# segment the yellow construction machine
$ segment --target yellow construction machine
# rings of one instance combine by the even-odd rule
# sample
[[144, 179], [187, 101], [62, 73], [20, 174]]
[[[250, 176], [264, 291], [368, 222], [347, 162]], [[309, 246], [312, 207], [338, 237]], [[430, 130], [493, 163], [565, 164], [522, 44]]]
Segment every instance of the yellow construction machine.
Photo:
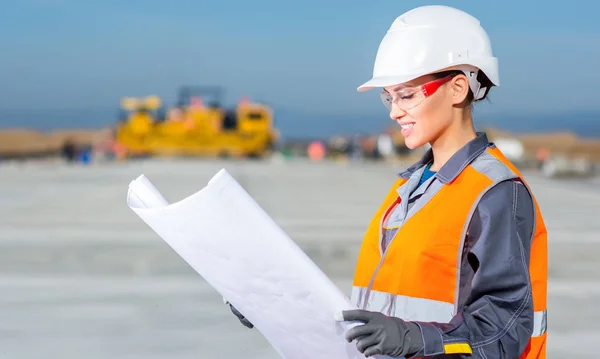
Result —
[[[201, 87], [185, 86], [180, 89], [177, 104], [166, 112], [159, 97], [151, 96], [143, 99], [135, 98], [123, 98], [121, 108], [124, 113], [116, 128], [116, 141], [130, 155], [170, 156], [249, 157], [264, 157], [271, 153], [278, 136], [274, 126], [272, 109], [268, 106], [243, 99], [232, 109], [225, 109], [221, 104], [222, 89], [218, 87]], [[205, 100], [213, 96], [212, 102]]]

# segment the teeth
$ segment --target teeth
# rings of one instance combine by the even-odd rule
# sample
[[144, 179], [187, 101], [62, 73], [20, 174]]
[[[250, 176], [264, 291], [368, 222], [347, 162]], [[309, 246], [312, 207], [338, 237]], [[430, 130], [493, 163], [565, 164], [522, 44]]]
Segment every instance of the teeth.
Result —
[[403, 129], [407, 129], [410, 128], [414, 126], [414, 123], [408, 123], [410, 124], [405, 124], [401, 125], [402, 130]]

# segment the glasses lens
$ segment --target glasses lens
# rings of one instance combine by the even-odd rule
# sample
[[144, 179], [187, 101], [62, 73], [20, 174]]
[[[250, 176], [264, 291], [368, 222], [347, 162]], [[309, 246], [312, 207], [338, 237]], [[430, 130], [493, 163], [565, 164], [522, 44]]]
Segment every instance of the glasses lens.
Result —
[[406, 111], [411, 109], [415, 107], [425, 100], [426, 97], [421, 88], [417, 87], [418, 88], [406, 89], [390, 94], [384, 90], [381, 94], [381, 98], [384, 105], [390, 111], [393, 103], [398, 106], [401, 110]]
[[392, 97], [386, 91], [382, 91], [380, 94], [382, 102], [387, 109], [390, 110], [391, 110], [392, 101]]

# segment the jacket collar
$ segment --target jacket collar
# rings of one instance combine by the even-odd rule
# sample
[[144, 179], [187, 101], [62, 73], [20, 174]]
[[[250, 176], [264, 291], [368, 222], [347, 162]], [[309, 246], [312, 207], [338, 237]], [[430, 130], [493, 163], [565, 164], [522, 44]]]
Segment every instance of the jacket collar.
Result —
[[[435, 175], [442, 183], [447, 184], [453, 181], [463, 170], [467, 166], [482, 153], [483, 153], [490, 144], [488, 140], [487, 135], [483, 132], [477, 132], [477, 137], [469, 142], [453, 155], [440, 169]], [[398, 174], [399, 178], [407, 179], [416, 171], [422, 167], [433, 161], [433, 153], [431, 147], [419, 161], [408, 168], [404, 171]]]

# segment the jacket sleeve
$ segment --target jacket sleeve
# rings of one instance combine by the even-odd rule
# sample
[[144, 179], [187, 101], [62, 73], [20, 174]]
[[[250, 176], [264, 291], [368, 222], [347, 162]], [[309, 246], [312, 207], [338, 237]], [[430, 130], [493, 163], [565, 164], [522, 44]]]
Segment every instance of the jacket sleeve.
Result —
[[457, 315], [448, 323], [433, 323], [417, 322], [422, 332], [424, 349], [412, 357], [431, 356], [445, 354], [454, 354], [454, 356], [487, 359], [516, 359], [525, 350], [533, 331], [533, 310], [532, 291], [529, 273], [530, 250], [535, 221], [535, 209], [530, 193], [521, 182], [509, 180], [498, 184], [487, 192], [482, 198], [475, 211], [469, 226], [467, 245], [463, 255], [473, 270], [472, 278], [461, 283], [462, 290], [469, 292]]

